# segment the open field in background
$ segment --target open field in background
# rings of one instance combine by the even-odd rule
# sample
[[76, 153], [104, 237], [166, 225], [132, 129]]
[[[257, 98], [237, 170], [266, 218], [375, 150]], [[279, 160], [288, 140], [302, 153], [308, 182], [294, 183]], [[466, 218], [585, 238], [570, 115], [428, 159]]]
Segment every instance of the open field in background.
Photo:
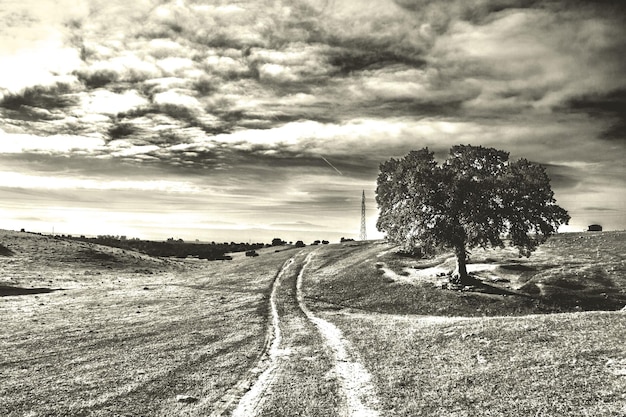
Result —
[[[254, 364], [263, 346], [266, 330], [267, 300], [272, 282], [279, 268], [293, 251], [274, 253], [274, 249], [256, 258], [240, 258], [240, 262], [172, 261], [152, 258], [133, 252], [21, 233], [1, 231], [0, 243], [12, 252], [11, 256], [0, 256], [0, 292], [16, 294], [35, 287], [55, 292], [0, 297], [0, 316], [3, 320], [0, 336], [0, 416], [87, 415], [96, 416], [129, 415], [188, 415], [207, 415], [218, 401]], [[202, 401], [191, 409], [175, 401], [178, 394], [192, 395]]]
[[[235, 253], [232, 261], [171, 260], [151, 257], [136, 252], [23, 233], [0, 231], [0, 346], [0, 416], [132, 416], [209, 415], [232, 388], [250, 376], [266, 344], [269, 296], [274, 279], [287, 260], [276, 302], [280, 319], [283, 352], [257, 415], [335, 415], [346, 405], [338, 394], [337, 376], [332, 372], [332, 358], [314, 326], [306, 320], [295, 298], [295, 281], [307, 253], [314, 252], [304, 271], [302, 288], [306, 305], [318, 316], [339, 326], [355, 355], [372, 375], [381, 416], [615, 416], [626, 415], [626, 313], [617, 311], [626, 305], [626, 232], [565, 234], [553, 237], [530, 258], [518, 258], [514, 250], [474, 250], [468, 268], [483, 282], [471, 291], [441, 290], [442, 272], [455, 266], [448, 253], [424, 260], [403, 256], [384, 242], [356, 242], [299, 249], [271, 248], [259, 250], [260, 257], [250, 258]], [[175, 401], [178, 394], [191, 395], [199, 400], [190, 406]]]

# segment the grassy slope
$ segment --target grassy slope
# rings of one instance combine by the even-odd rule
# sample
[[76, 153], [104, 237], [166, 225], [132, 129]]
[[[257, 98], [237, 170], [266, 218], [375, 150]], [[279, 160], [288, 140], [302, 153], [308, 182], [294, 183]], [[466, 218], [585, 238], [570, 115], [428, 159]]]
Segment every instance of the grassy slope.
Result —
[[615, 310], [626, 306], [626, 232], [604, 232], [602, 233], [557, 234], [544, 245], [528, 260], [509, 264], [509, 271], [513, 266], [513, 271], [521, 269], [523, 274], [520, 280], [522, 290], [534, 295], [538, 286], [541, 287], [541, 298], [563, 311], [573, 310]]
[[[253, 365], [261, 349], [265, 335], [268, 295], [274, 275], [291, 252], [268, 252], [257, 258], [239, 258], [230, 262], [170, 262], [116, 249], [20, 233], [1, 231], [0, 243], [12, 251], [14, 255], [0, 257], [0, 286], [15, 288], [56, 288], [56, 292], [0, 297], [0, 308], [3, 324], [0, 332], [0, 416], [42, 415], [206, 415], [227, 390]], [[199, 403], [188, 405], [177, 403], [175, 398], [179, 393], [198, 397]]]
[[[512, 251], [474, 251], [473, 261], [493, 264], [493, 271], [511, 279], [511, 293], [533, 282], [541, 287], [541, 292], [507, 296], [435, 289], [430, 281], [413, 285], [390, 281], [376, 265], [384, 262], [400, 274], [409, 268], [423, 268], [443, 259], [418, 261], [398, 256], [382, 243], [360, 244], [356, 243], [322, 249], [312, 266], [304, 286], [309, 303], [316, 306], [318, 313], [337, 324], [359, 351], [367, 367], [376, 379], [384, 415], [395, 416], [441, 415], [452, 416], [510, 416], [527, 415], [560, 416], [603, 416], [626, 415], [626, 349], [623, 344], [626, 333], [626, 315], [622, 312], [600, 312], [534, 315], [526, 314], [571, 311], [595, 308], [614, 309], [623, 306], [626, 277], [624, 273], [624, 233], [559, 235], [529, 259], [518, 259]], [[441, 316], [436, 318], [419, 315]]]
[[[524, 314], [582, 310], [599, 305], [615, 309], [624, 298], [624, 233], [559, 235], [529, 259], [517, 259], [512, 252], [474, 252], [472, 261], [493, 264], [498, 273], [511, 279], [512, 291], [525, 290], [525, 296], [507, 296], [438, 290], [429, 282], [410, 285], [386, 279], [376, 263], [384, 262], [399, 274], [434, 263], [399, 257], [383, 243], [322, 246], [304, 282], [307, 302], [320, 315], [336, 323], [355, 346], [376, 381], [384, 416], [444, 415], [598, 415], [626, 415], [626, 349], [622, 346], [626, 329], [626, 314], [614, 312], [528, 316]], [[257, 258], [236, 257], [232, 262], [169, 262], [115, 249], [11, 232], [0, 232], [0, 244], [12, 252], [0, 257], [0, 294], [7, 289], [55, 288], [56, 292], [0, 297], [0, 312], [5, 322], [0, 334], [0, 415], [208, 415], [216, 402], [254, 364], [264, 339], [269, 288], [278, 269], [293, 251], [275, 253], [273, 248]], [[300, 413], [300, 404], [313, 404], [316, 397], [328, 400], [318, 411], [332, 411], [335, 382], [330, 378], [316, 388], [327, 362], [326, 352], [316, 350], [320, 339], [308, 329], [287, 297], [281, 308], [287, 318], [283, 324], [296, 330], [288, 338], [298, 349], [278, 379], [265, 409], [269, 414], [282, 412]], [[176, 394], [191, 394], [201, 401], [185, 406], [175, 401]], [[453, 316], [445, 319], [424, 319], [421, 315]]]
[[489, 264], [493, 269], [488, 273], [477, 273], [478, 277], [489, 283], [487, 276], [497, 275], [512, 281], [504, 284], [488, 284], [493, 293], [509, 293], [505, 296], [475, 292], [443, 291], [434, 287], [432, 280], [415, 280], [414, 285], [388, 279], [378, 266], [383, 262], [400, 274], [406, 274], [408, 270], [433, 266], [451, 255], [443, 255], [433, 259], [418, 260], [400, 256], [389, 246], [380, 242], [365, 244], [354, 243], [324, 248], [313, 267], [316, 272], [316, 279], [309, 283], [308, 295], [326, 308], [355, 308], [384, 313], [459, 316], [483, 316], [520, 315], [588, 310], [616, 310], [626, 305], [626, 232], [610, 232], [609, 233], [573, 234], [559, 235], [550, 240], [530, 258], [518, 258], [514, 250], [475, 250], [469, 263]]

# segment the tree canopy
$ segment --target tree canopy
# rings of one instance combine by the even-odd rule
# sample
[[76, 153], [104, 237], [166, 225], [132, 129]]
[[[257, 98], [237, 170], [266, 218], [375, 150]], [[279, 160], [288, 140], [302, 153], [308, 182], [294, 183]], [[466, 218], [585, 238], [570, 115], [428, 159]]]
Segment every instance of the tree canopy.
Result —
[[440, 164], [434, 159], [434, 153], [425, 148], [411, 152], [402, 158], [389, 160], [381, 164], [377, 183], [376, 198], [380, 211], [377, 228], [386, 233], [388, 239], [407, 249], [421, 248], [427, 251], [436, 248], [453, 249], [457, 258], [457, 268], [452, 278], [461, 283], [469, 283], [466, 267], [467, 250], [477, 247], [504, 247], [505, 238], [519, 250], [520, 256], [528, 256], [563, 224], [567, 224], [570, 217], [564, 209], [557, 205], [550, 184], [550, 180], [543, 167], [525, 159], [509, 162], [509, 152], [480, 146], [458, 145], [451, 148], [448, 158]]

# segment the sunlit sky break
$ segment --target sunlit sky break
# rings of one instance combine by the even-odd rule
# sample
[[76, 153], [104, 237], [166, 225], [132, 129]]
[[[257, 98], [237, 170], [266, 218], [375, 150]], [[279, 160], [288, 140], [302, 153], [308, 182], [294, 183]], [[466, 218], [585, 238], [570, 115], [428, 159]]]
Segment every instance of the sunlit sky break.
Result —
[[359, 233], [362, 189], [367, 197], [368, 237], [381, 237], [376, 231], [375, 183], [381, 161], [427, 146], [443, 159], [453, 144], [489, 145], [547, 166], [557, 201], [573, 217], [567, 230], [582, 230], [594, 222], [608, 229], [626, 229], [626, 1], [520, 0], [282, 0], [201, 1], [111, 0], [0, 0], [0, 228], [88, 235], [107, 234], [163, 240], [169, 237], [210, 241], [252, 241], [356, 238]]

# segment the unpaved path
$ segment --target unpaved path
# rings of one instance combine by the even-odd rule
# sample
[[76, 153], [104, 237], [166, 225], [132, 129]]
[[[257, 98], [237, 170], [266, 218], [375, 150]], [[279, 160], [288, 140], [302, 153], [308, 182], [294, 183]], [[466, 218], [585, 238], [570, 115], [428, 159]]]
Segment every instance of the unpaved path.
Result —
[[263, 349], [256, 366], [225, 395], [210, 417], [222, 416], [234, 403], [239, 398], [238, 404], [232, 414], [233, 417], [249, 417], [254, 416], [266, 390], [275, 374], [279, 357], [284, 353], [280, 348], [282, 337], [279, 316], [276, 303], [278, 291], [283, 277], [295, 259], [291, 258], [284, 263], [276, 277], [273, 284], [270, 299], [271, 324], [268, 328]]
[[[278, 273], [273, 285], [270, 300], [271, 324], [268, 328], [265, 348], [256, 366], [235, 386], [231, 389], [211, 416], [215, 417], [225, 415], [232, 409], [232, 417], [249, 417], [270, 415], [267, 410], [283, 409], [282, 401], [288, 400], [290, 409], [298, 415], [321, 415], [347, 417], [379, 417], [374, 407], [378, 402], [371, 381], [371, 376], [358, 359], [339, 329], [331, 323], [316, 316], [306, 306], [302, 290], [302, 281], [307, 267], [313, 258], [312, 252], [305, 259], [302, 252], [286, 262]], [[328, 385], [328, 375], [334, 375], [336, 391], [326, 388], [326, 397], [332, 391], [331, 397], [336, 399], [336, 407], [323, 407], [317, 411], [310, 409], [314, 404], [314, 398], [302, 399], [297, 396], [302, 393], [292, 386], [311, 384], [319, 386]], [[294, 374], [294, 366], [309, 368]], [[309, 340], [308, 346], [301, 345], [301, 340]], [[325, 370], [322, 374], [319, 369], [322, 363]]]
[[371, 383], [371, 376], [358, 359], [357, 355], [353, 352], [348, 342], [343, 336], [339, 328], [327, 321], [314, 315], [312, 311], [307, 308], [302, 291], [302, 282], [305, 270], [315, 254], [311, 252], [307, 257], [298, 275], [297, 284], [297, 299], [300, 307], [310, 321], [315, 324], [325, 341], [332, 351], [334, 356], [334, 367], [340, 382], [341, 390], [346, 402], [345, 407], [341, 415], [347, 417], [376, 417], [380, 415], [374, 407], [378, 402], [373, 385]]

